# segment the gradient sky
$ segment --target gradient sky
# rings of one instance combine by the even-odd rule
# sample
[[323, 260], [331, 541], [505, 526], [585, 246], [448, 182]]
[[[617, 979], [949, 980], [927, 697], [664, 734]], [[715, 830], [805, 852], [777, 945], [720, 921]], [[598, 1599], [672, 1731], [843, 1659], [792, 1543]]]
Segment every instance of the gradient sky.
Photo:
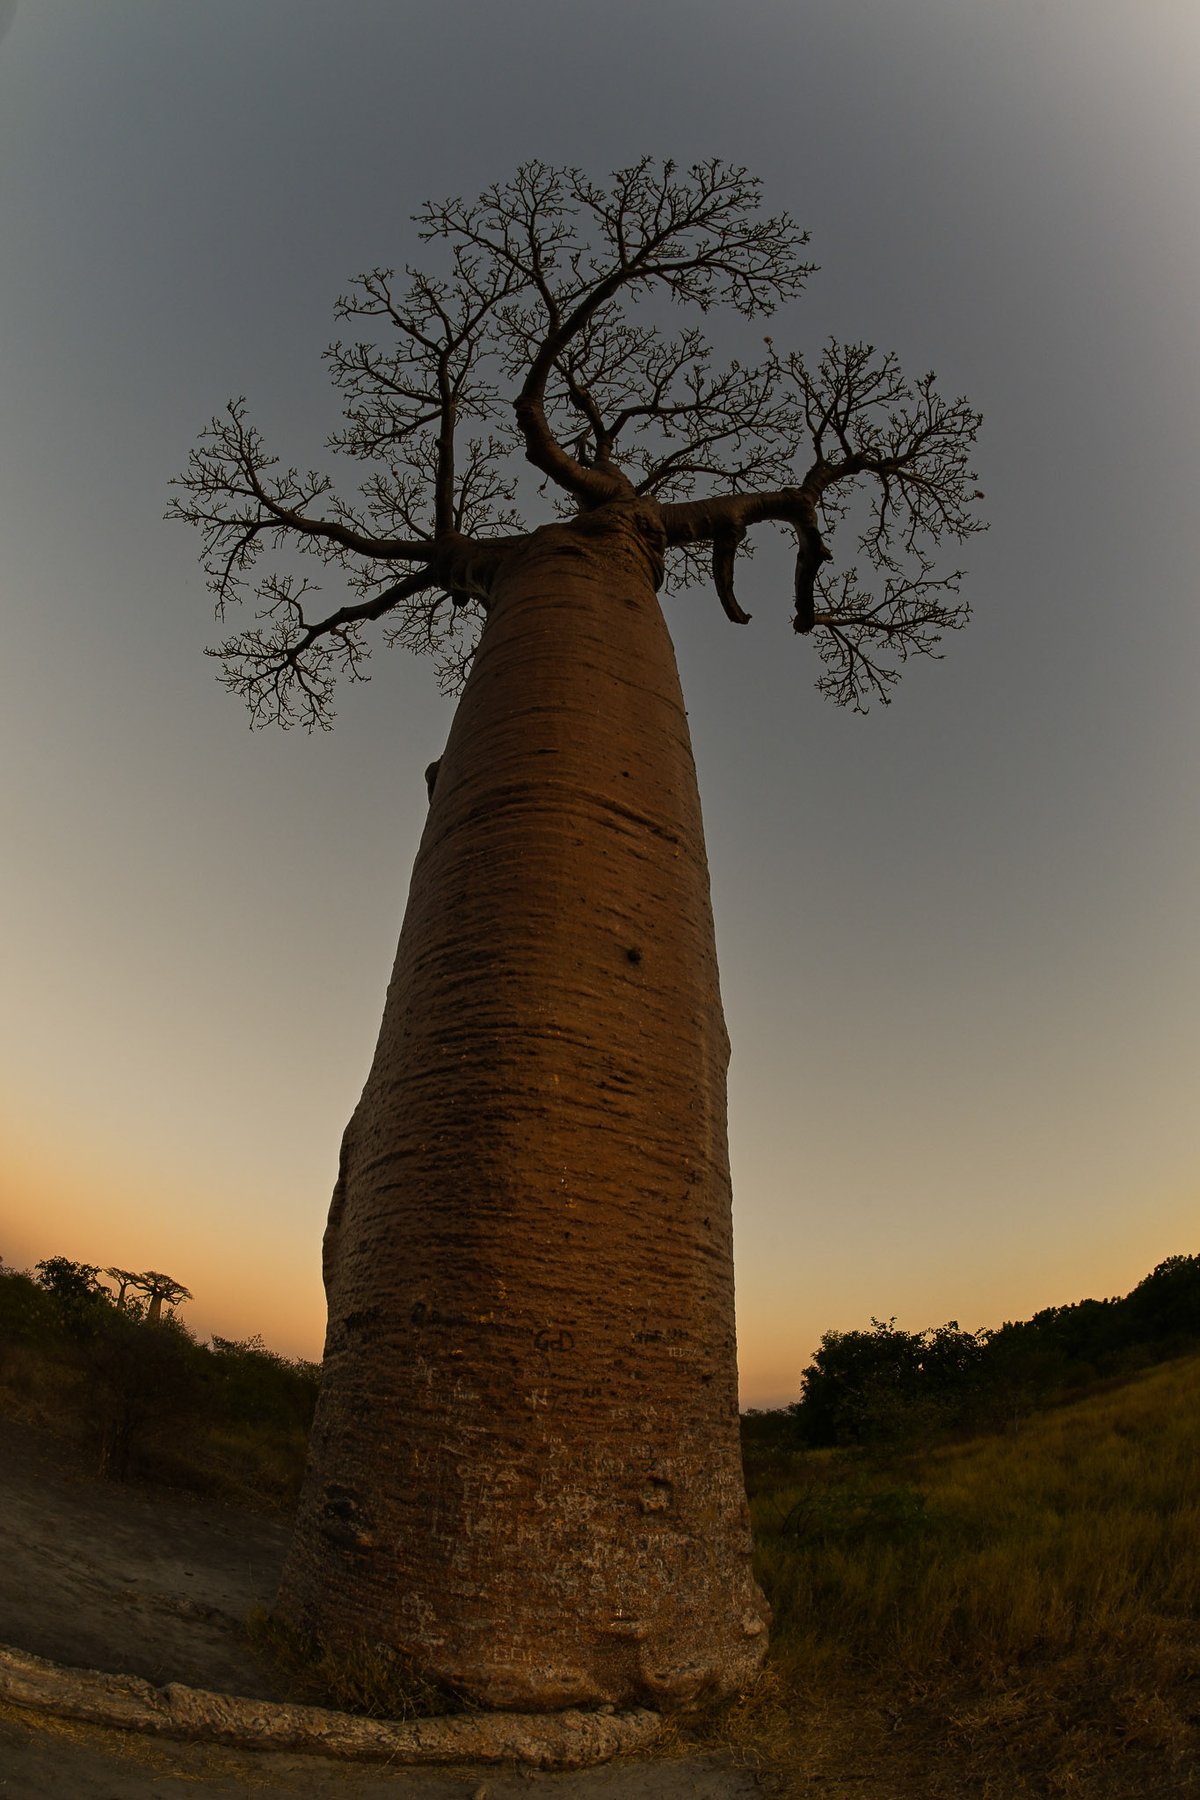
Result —
[[201, 652], [216, 634], [191, 532], [161, 523], [168, 485], [206, 419], [236, 393], [287, 461], [313, 462], [339, 415], [320, 362], [336, 295], [361, 268], [417, 257], [409, 214], [426, 197], [475, 192], [531, 155], [603, 172], [644, 154], [743, 161], [812, 233], [810, 293], [768, 328], [782, 347], [864, 336], [984, 411], [978, 466], [992, 530], [967, 548], [975, 620], [865, 719], [838, 712], [815, 693], [816, 654], [791, 632], [787, 557], [765, 545], [739, 583], [754, 624], [737, 631], [705, 589], [668, 602], [701, 774], [727, 1014], [743, 1394], [749, 1404], [788, 1401], [822, 1330], [895, 1315], [903, 1326], [995, 1324], [1057, 1301], [1124, 1291], [1167, 1254], [1200, 1250], [1197, 575], [1200, 12], [1188, 0], [611, 0], [603, 7], [463, 0], [0, 0], [0, 606], [3, 618], [3, 1030], [0, 1253], [18, 1267], [50, 1254], [168, 1271], [193, 1289], [192, 1326], [317, 1356], [323, 1323], [318, 1250], [342, 1129], [366, 1076], [425, 803], [423, 772], [449, 727], [430, 664], [380, 650], [370, 685], [343, 691], [333, 735], [254, 733]]

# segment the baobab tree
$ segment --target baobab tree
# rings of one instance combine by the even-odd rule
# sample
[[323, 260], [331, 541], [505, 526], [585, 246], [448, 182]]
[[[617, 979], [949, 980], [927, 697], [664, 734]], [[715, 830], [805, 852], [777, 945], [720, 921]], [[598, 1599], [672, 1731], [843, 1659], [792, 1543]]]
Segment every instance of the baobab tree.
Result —
[[146, 1319], [148, 1323], [160, 1323], [164, 1304], [173, 1309], [182, 1302], [193, 1298], [191, 1291], [169, 1276], [158, 1271], [148, 1270], [130, 1275], [126, 1272], [127, 1280], [138, 1291], [145, 1294], [147, 1303]]
[[[900, 664], [964, 620], [958, 572], [934, 569], [936, 544], [978, 530], [969, 460], [978, 416], [866, 345], [830, 342], [813, 363], [766, 340], [756, 363], [718, 364], [695, 319], [720, 303], [751, 319], [798, 295], [811, 271], [791, 218], [763, 216], [755, 180], [714, 160], [682, 171], [643, 160], [603, 184], [534, 162], [472, 203], [426, 204], [416, 220], [440, 272], [372, 270], [336, 306], [350, 335], [326, 353], [347, 421], [330, 445], [367, 466], [356, 498], [273, 457], [240, 399], [214, 420], [193, 452], [172, 512], [200, 526], [219, 615], [253, 589], [258, 619], [215, 651], [256, 721], [327, 726], [335, 677], [362, 678], [372, 624], [391, 642], [432, 651], [461, 696], [432, 788], [375, 1057], [344, 1140], [323, 1252], [329, 1327], [307, 1473], [277, 1613], [336, 1647], [364, 1639], [392, 1646], [483, 1703], [540, 1708], [644, 1699], [666, 1706], [729, 1690], [755, 1670], [765, 1649], [766, 1607], [754, 1584], [739, 1458], [725, 1088], [728, 1059], [696, 780], [679, 682], [657, 592], [708, 576], [730, 621], [748, 621], [734, 589], [738, 551], [750, 528], [773, 522], [795, 538], [794, 628], [817, 645], [824, 693], [855, 708], [887, 695]], [[350, 593], [325, 612], [292, 548], [341, 573]], [[517, 512], [523, 456], [558, 515], [530, 525]], [[831, 537], [849, 517], [858, 555], [835, 564]], [[656, 294], [679, 304], [684, 322], [644, 309]]]
[[132, 1287], [136, 1288], [140, 1286], [141, 1278], [137, 1272], [113, 1266], [106, 1268], [102, 1271], [117, 1283], [117, 1291], [114, 1303], [119, 1310], [125, 1309], [127, 1291]]

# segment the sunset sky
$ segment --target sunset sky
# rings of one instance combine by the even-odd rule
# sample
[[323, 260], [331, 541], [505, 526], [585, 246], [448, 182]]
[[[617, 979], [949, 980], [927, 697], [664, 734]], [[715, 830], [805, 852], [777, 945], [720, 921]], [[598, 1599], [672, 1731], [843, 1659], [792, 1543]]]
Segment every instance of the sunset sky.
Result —
[[974, 621], [862, 719], [816, 694], [817, 655], [790, 630], [790, 559], [766, 540], [739, 584], [754, 624], [737, 631], [706, 588], [668, 602], [700, 770], [732, 1060], [730, 1093], [743, 1399], [789, 1401], [821, 1332], [894, 1315], [903, 1326], [997, 1324], [1055, 1302], [1125, 1291], [1167, 1254], [1200, 1252], [1200, 731], [1196, 532], [1200, 393], [1200, 14], [1194, 0], [618, 0], [593, 8], [549, 0], [0, 0], [0, 615], [3, 619], [0, 1254], [18, 1268], [50, 1254], [168, 1272], [192, 1288], [191, 1326], [316, 1357], [324, 1324], [318, 1253], [341, 1134], [367, 1072], [426, 801], [423, 768], [442, 748], [451, 714], [428, 663], [379, 647], [370, 684], [343, 690], [333, 734], [253, 732], [202, 651], [217, 635], [192, 533], [161, 521], [173, 476], [208, 417], [238, 393], [285, 462], [315, 465], [340, 416], [319, 355], [335, 332], [332, 302], [359, 270], [421, 256], [409, 216], [423, 199], [476, 192], [532, 156], [604, 173], [643, 154], [743, 162], [812, 234], [809, 294], [768, 325], [723, 326], [731, 353], [865, 337], [984, 412], [977, 468], [992, 529], [966, 549]]

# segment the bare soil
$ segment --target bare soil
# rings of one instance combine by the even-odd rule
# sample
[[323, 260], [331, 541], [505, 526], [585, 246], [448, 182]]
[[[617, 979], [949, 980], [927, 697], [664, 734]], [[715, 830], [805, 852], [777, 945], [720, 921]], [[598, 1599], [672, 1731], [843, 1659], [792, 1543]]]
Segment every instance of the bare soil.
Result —
[[[285, 1699], [285, 1687], [244, 1638], [244, 1620], [251, 1611], [272, 1601], [288, 1533], [284, 1522], [166, 1490], [104, 1483], [82, 1469], [69, 1444], [30, 1426], [0, 1418], [0, 1641], [61, 1663], [267, 1699]], [[379, 1800], [512, 1800], [540, 1791], [550, 1800], [747, 1800], [761, 1791], [753, 1775], [721, 1755], [617, 1762], [583, 1772], [552, 1774], [518, 1770], [401, 1768], [161, 1740], [68, 1722], [0, 1705], [0, 1796], [8, 1800], [156, 1800], [186, 1788], [188, 1800], [264, 1794]]]

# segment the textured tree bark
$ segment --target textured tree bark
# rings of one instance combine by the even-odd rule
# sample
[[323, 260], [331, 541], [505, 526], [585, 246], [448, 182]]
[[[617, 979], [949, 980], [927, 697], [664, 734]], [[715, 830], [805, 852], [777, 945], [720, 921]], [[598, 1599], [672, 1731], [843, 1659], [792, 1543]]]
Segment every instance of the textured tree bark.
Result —
[[346, 1135], [325, 1245], [329, 1322], [321, 1392], [296, 1530], [276, 1609], [282, 1618], [343, 1647], [359, 1637], [395, 1646], [488, 1706], [546, 1709], [593, 1702], [676, 1704], [744, 1682], [762, 1659], [767, 1608], [754, 1584], [738, 1439], [725, 1081], [728, 1060], [695, 771], [672, 648], [656, 597], [662, 537], [655, 509], [624, 506], [535, 532], [504, 570], [437, 775], [373, 1066]]

